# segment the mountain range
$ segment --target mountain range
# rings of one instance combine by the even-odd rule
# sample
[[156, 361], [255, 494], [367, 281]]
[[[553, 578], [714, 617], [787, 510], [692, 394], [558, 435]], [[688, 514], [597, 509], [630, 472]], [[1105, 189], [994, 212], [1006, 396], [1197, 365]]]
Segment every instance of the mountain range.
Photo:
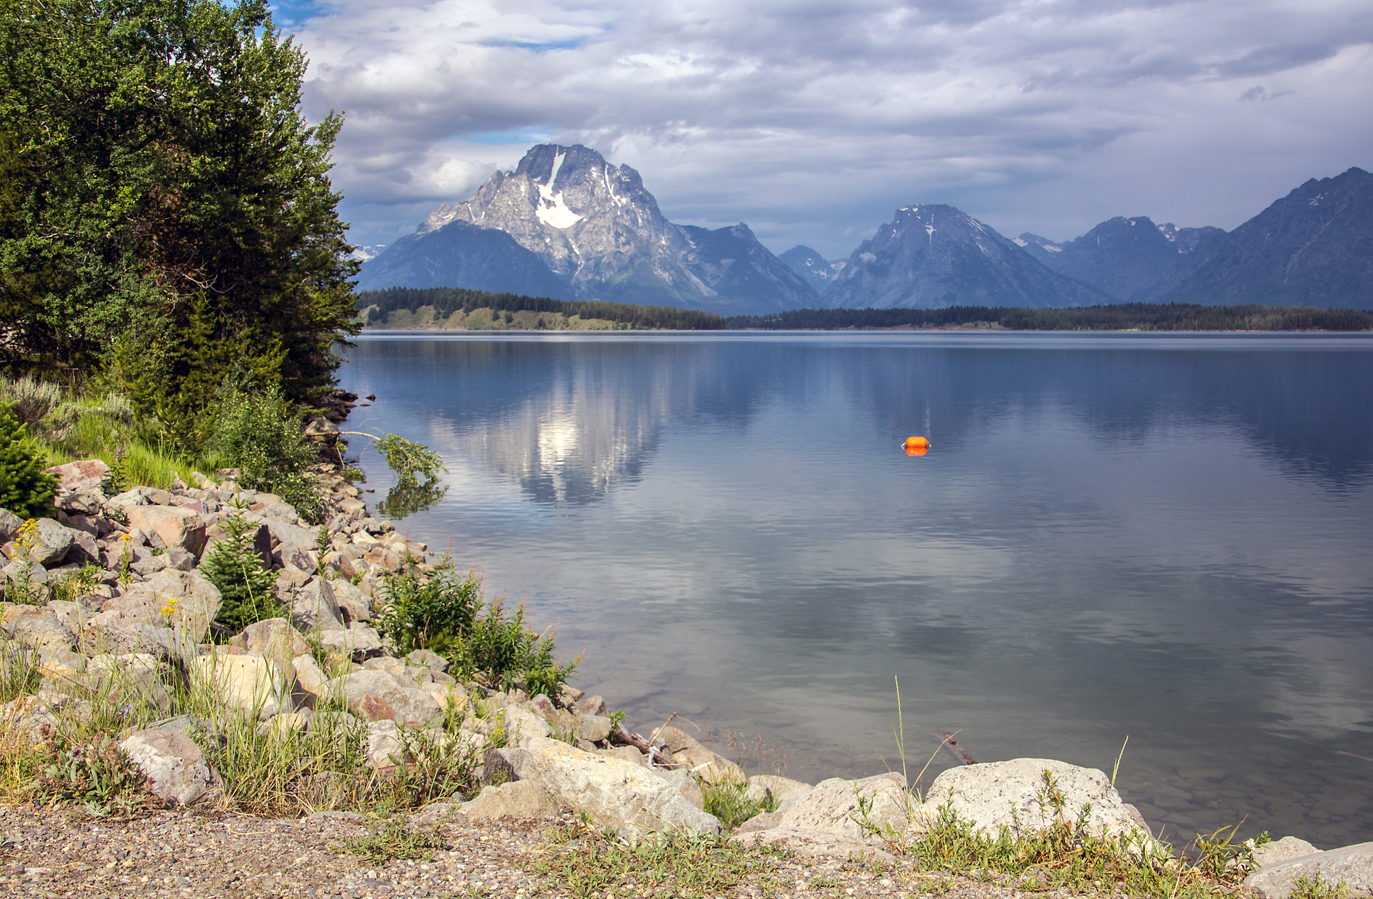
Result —
[[1062, 244], [1027, 232], [1012, 240], [950, 205], [919, 204], [902, 207], [844, 260], [828, 260], [809, 247], [799, 245], [776, 257], [744, 223], [715, 230], [669, 222], [634, 168], [609, 164], [599, 153], [583, 146], [544, 144], [531, 148], [513, 172], [496, 172], [468, 201], [438, 206], [414, 233], [383, 249], [367, 247], [358, 288], [457, 287], [567, 299], [592, 299], [693, 308], [725, 314], [766, 314], [802, 308], [942, 308], [954, 305], [1055, 308], [1123, 302], [1306, 305], [1334, 308], [1373, 308], [1373, 175], [1355, 167], [1334, 178], [1311, 179], [1230, 233], [1216, 227], [1180, 228], [1141, 217], [1115, 217]]

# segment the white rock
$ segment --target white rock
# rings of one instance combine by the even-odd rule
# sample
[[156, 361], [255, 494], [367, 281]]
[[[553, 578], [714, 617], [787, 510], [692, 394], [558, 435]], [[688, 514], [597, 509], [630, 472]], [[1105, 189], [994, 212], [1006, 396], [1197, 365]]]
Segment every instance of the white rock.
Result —
[[209, 655], [196, 658], [192, 664], [193, 682], [205, 684], [224, 705], [249, 713], [256, 713], [259, 718], [264, 720], [272, 717], [282, 710], [284, 704], [289, 704], [287, 687], [283, 671], [266, 658], [254, 655]]
[[781, 817], [780, 826], [784, 828], [832, 833], [855, 840], [881, 841], [878, 834], [902, 834], [906, 831], [909, 813], [914, 804], [898, 774], [883, 774], [855, 780], [833, 778], [822, 781], [791, 806]]
[[495, 786], [487, 785], [476, 798], [457, 807], [458, 812], [465, 817], [474, 820], [485, 820], [506, 818], [521, 819], [550, 817], [558, 814], [559, 806], [552, 796], [536, 784], [529, 781], [519, 780]]
[[719, 821], [689, 803], [674, 786], [647, 769], [619, 759], [589, 753], [552, 739], [537, 736], [528, 742], [517, 769], [520, 779], [533, 782], [546, 791], [559, 805], [584, 810], [601, 826], [616, 828], [624, 836], [631, 837], [647, 832], [686, 830], [717, 833], [721, 830]]
[[[1008, 761], [976, 764], [945, 770], [933, 781], [925, 802], [913, 815], [912, 830], [916, 833], [926, 832], [936, 819], [940, 808], [947, 804], [960, 819], [970, 822], [976, 830], [995, 837], [1004, 826], [1012, 835], [1049, 829], [1059, 815], [1068, 822], [1076, 822], [1087, 804], [1092, 806], [1085, 825], [1090, 833], [1106, 836], [1125, 836], [1136, 832], [1148, 839], [1149, 830], [1138, 810], [1124, 802], [1103, 772], [1048, 759], [1018, 759]], [[1046, 771], [1064, 800], [1063, 808], [1057, 814], [1046, 799]]]
[[207, 790], [211, 782], [211, 774], [201, 748], [183, 733], [167, 730], [152, 729], [135, 731], [120, 744], [122, 750], [148, 779], [152, 792], [161, 799], [185, 805], [192, 803]]

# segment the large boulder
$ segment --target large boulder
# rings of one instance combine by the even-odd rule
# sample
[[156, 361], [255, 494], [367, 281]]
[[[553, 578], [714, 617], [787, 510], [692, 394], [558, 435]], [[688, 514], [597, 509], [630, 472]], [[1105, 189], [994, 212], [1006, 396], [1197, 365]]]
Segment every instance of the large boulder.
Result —
[[1253, 889], [1256, 893], [1269, 899], [1286, 899], [1293, 894], [1298, 880], [1312, 881], [1318, 878], [1331, 886], [1343, 884], [1349, 896], [1366, 896], [1373, 892], [1373, 842], [1366, 842], [1323, 852], [1319, 851], [1263, 867], [1246, 878], [1244, 885]]
[[587, 812], [598, 825], [617, 829], [622, 835], [630, 837], [649, 832], [692, 831], [718, 833], [721, 825], [716, 818], [694, 807], [675, 786], [647, 769], [626, 761], [593, 754], [545, 737], [534, 737], [525, 745], [517, 769], [521, 781], [531, 781], [550, 795], [557, 804]]
[[211, 784], [211, 773], [201, 748], [184, 734], [172, 730], [153, 729], [135, 731], [120, 744], [122, 750], [148, 779], [151, 791], [161, 799], [187, 806], [203, 795]]
[[830, 833], [856, 840], [880, 841], [880, 834], [901, 835], [906, 831], [910, 812], [914, 804], [898, 774], [883, 774], [855, 780], [833, 778], [822, 781], [791, 805], [779, 820], [778, 826], [789, 829]]
[[45, 473], [56, 476], [63, 490], [73, 492], [98, 489], [109, 470], [108, 465], [100, 458], [74, 461], [45, 469]]
[[320, 642], [325, 651], [342, 654], [355, 660], [359, 660], [382, 653], [383, 643], [379, 634], [375, 629], [365, 625], [357, 625], [344, 629], [323, 630], [320, 634]]
[[271, 718], [290, 705], [286, 677], [283, 671], [266, 658], [254, 655], [216, 655], [198, 657], [192, 664], [193, 681], [208, 685], [216, 698], [226, 706], [252, 714], [263, 720]]
[[165, 569], [154, 574], [147, 582], [136, 585], [120, 596], [106, 601], [87, 626], [103, 632], [112, 629], [136, 629], [140, 626], [169, 627], [193, 644], [203, 642], [210, 624], [221, 608], [222, 600], [218, 589], [197, 571], [185, 572], [172, 569]]
[[[925, 802], [912, 816], [911, 829], [915, 834], [924, 833], [936, 821], [941, 807], [948, 806], [958, 818], [971, 824], [975, 830], [994, 837], [1004, 828], [1015, 836], [1049, 829], [1057, 821], [1076, 822], [1090, 805], [1085, 824], [1088, 831], [1098, 836], [1125, 836], [1136, 834], [1149, 838], [1149, 829], [1137, 810], [1123, 801], [1104, 772], [1046, 759], [1019, 759], [951, 768], [941, 773], [932, 783]], [[1050, 791], [1062, 798], [1061, 810], [1054, 809]]]
[[810, 794], [814, 786], [778, 775], [756, 775], [748, 778], [746, 792], [747, 798], [762, 803], [770, 794], [776, 802], [778, 813], [788, 811], [796, 802]]
[[157, 534], [168, 548], [174, 547], [183, 549], [198, 557], [205, 548], [207, 536], [207, 523], [201, 515], [189, 509], [170, 506], [149, 505], [125, 506], [129, 527]]
[[70, 650], [76, 645], [76, 635], [60, 618], [56, 611], [46, 607], [10, 606], [5, 612], [3, 628], [12, 636], [21, 643], [43, 652], [53, 649]]
[[4, 544], [15, 538], [23, 523], [23, 519], [6, 509], [0, 507], [0, 544]]
[[360, 670], [332, 679], [324, 687], [327, 696], [340, 696], [355, 714], [370, 721], [391, 720], [402, 726], [425, 728], [438, 724], [443, 718], [443, 708], [436, 699], [409, 679], [379, 670]]

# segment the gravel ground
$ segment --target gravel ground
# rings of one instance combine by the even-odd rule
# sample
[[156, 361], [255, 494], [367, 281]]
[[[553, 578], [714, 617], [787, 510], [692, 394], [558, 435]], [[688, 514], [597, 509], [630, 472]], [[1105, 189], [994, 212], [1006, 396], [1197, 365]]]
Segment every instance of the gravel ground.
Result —
[[[109, 821], [76, 811], [0, 807], [0, 896], [53, 897], [335, 897], [350, 899], [481, 897], [570, 896], [565, 886], [532, 873], [539, 854], [551, 850], [542, 833], [562, 822], [556, 820], [438, 825], [445, 846], [429, 860], [394, 860], [384, 864], [367, 863], [348, 852], [342, 843], [370, 832], [359, 815], [324, 813], [290, 821], [190, 812], [163, 812], [132, 821]], [[785, 895], [844, 898], [943, 895], [952, 899], [1016, 899], [1019, 891], [966, 880], [917, 874], [899, 864], [880, 869], [834, 859], [793, 856], [780, 860], [776, 874]], [[746, 883], [723, 895], [745, 897], [761, 895], [757, 887]]]

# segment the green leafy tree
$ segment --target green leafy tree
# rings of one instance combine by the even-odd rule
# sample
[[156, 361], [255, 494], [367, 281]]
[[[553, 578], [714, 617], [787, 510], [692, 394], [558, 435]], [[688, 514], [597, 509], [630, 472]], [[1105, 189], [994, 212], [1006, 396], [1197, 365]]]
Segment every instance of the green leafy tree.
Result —
[[330, 385], [339, 360], [333, 350], [338, 335], [354, 334], [350, 277], [356, 272], [327, 173], [341, 118], [333, 114], [312, 126], [299, 110], [306, 56], [274, 28], [265, 0], [242, 0], [227, 6], [211, 0], [0, 0], [0, 322], [0, 362], [105, 373], [145, 411], [174, 424], [208, 408], [227, 370], [282, 390], [292, 400], [308, 400]]

